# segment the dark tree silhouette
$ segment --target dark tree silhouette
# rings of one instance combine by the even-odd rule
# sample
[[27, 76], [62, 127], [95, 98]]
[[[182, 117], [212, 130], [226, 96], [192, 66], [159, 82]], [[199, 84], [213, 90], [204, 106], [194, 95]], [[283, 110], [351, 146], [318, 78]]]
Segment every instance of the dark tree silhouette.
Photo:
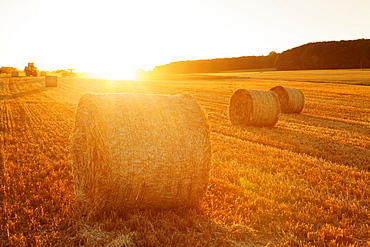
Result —
[[290, 49], [279, 54], [275, 64], [277, 70], [287, 70], [310, 69], [328, 69], [363, 68], [365, 67], [370, 68], [370, 39], [358, 39], [360, 40], [337, 41], [309, 43], [301, 46]]
[[275, 61], [278, 55], [276, 52], [270, 52], [269, 56], [248, 56], [229, 58], [221, 58], [205, 60], [199, 60], [183, 61], [170, 63], [165, 65], [157, 66], [153, 69], [153, 73], [158, 74], [176, 74], [199, 73], [213, 73], [225, 71], [236, 70], [257, 69], [270, 68], [274, 68]]
[[197, 60], [173, 62], [165, 65], [157, 66], [153, 69], [152, 73], [157, 74], [177, 74], [200, 73], [212, 73], [235, 70], [261, 69], [272, 68], [279, 70], [296, 70], [333, 69], [356, 68], [370, 68], [370, 39], [361, 39], [357, 40], [318, 42], [305, 44], [285, 51], [280, 54], [273, 51], [267, 56], [247, 56], [228, 58], [221, 58], [205, 60]]

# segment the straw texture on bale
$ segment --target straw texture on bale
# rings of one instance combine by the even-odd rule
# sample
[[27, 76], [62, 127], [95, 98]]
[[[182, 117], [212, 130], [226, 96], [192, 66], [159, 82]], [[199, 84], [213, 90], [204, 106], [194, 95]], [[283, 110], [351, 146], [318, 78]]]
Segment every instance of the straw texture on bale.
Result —
[[281, 112], [286, 113], [299, 113], [303, 110], [304, 104], [304, 96], [303, 94], [300, 90], [293, 88], [278, 86], [277, 86], [270, 89], [271, 91], [275, 92], [278, 96], [280, 102], [281, 108]]
[[19, 76], [19, 72], [17, 71], [12, 71], [11, 74], [12, 77], [18, 77]]
[[58, 80], [57, 76], [45, 76], [45, 86], [48, 87], [57, 87], [58, 85]]
[[235, 91], [230, 100], [229, 110], [229, 114], [230, 120], [234, 125], [247, 126], [274, 126], [277, 122], [279, 118], [280, 111], [280, 107], [278, 99], [276, 94], [272, 91], [254, 90], [238, 89], [240, 90]]
[[72, 149], [73, 173], [78, 201], [90, 208], [94, 208], [100, 212], [114, 210], [154, 208], [198, 207], [208, 186], [211, 157], [211, 151], [209, 135], [209, 125], [202, 109], [192, 96], [185, 94], [175, 96], [163, 95], [133, 94], [102, 94], [86, 93], [80, 99], [76, 115], [74, 133], [72, 139]]

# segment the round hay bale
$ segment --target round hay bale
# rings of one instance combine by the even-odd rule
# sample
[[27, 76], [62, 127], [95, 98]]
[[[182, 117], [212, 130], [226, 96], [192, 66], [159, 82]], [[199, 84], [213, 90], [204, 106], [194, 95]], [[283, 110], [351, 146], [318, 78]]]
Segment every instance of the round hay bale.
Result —
[[19, 76], [19, 72], [17, 71], [12, 71], [11, 73], [11, 77], [18, 77]]
[[71, 154], [73, 165], [73, 170], [77, 199], [89, 208], [104, 212], [113, 210], [117, 211], [133, 208], [141, 209], [156, 208], [164, 209], [180, 207], [198, 207], [208, 186], [211, 157], [211, 149], [209, 135], [209, 124], [202, 109], [192, 96], [185, 94], [176, 96], [162, 95], [132, 94], [102, 94], [86, 93], [80, 98], [76, 115]]
[[293, 88], [278, 86], [272, 88], [269, 90], [275, 92], [278, 96], [280, 102], [281, 108], [281, 112], [286, 113], [299, 113], [303, 110], [304, 104], [304, 96], [302, 92], [300, 90]]
[[231, 121], [233, 125], [250, 126], [274, 126], [277, 122], [279, 117], [280, 111], [280, 107], [278, 99], [276, 94], [272, 91], [254, 90], [238, 89], [240, 90], [235, 91], [230, 100], [229, 112], [229, 116]]

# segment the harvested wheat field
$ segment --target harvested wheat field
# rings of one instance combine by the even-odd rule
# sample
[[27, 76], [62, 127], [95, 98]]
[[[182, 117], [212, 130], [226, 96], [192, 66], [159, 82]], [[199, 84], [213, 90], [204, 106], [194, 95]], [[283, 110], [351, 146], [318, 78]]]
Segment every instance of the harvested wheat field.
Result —
[[[370, 70], [327, 70], [327, 71], [247, 72], [195, 75], [151, 78], [146, 81], [112, 81], [78, 78], [58, 78], [58, 87], [45, 87], [45, 77], [0, 77], [0, 246], [255, 246], [370, 246], [370, 86]], [[209, 125], [209, 136], [212, 153], [206, 191], [199, 207], [188, 207], [144, 209], [107, 210], [97, 215], [79, 209], [76, 198], [72, 156], [72, 141], [78, 104], [81, 97], [85, 92], [164, 95], [190, 94], [203, 110]], [[300, 114], [281, 113], [274, 127], [236, 126], [229, 121], [229, 105], [231, 96], [237, 89], [256, 90], [267, 90], [278, 85], [300, 90], [304, 95], [304, 108]], [[186, 127], [190, 122], [184, 121], [184, 127], [172, 125], [172, 113], [162, 116], [167, 119], [158, 129], [171, 127], [170, 135], [185, 135], [176, 131], [186, 131]], [[180, 155], [181, 159], [192, 161], [194, 153], [188, 151], [189, 146], [184, 144], [185, 152]], [[141, 121], [129, 123], [131, 129], [149, 128]], [[118, 191], [110, 191], [112, 202], [123, 195]], [[180, 152], [176, 141], [174, 147], [162, 146]], [[125, 123], [113, 125], [109, 128], [123, 128]], [[124, 142], [119, 140], [120, 152], [124, 152]], [[170, 156], [163, 160], [163, 166], [169, 162]], [[115, 147], [113, 142], [109, 142], [109, 149]], [[85, 143], [87, 149], [92, 143]]]

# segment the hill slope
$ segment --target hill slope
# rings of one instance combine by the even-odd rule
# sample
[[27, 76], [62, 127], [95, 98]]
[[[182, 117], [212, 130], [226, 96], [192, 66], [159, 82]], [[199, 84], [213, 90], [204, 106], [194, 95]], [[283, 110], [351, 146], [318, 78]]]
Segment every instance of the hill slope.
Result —
[[213, 73], [232, 70], [243, 70], [254, 69], [275, 68], [278, 70], [291, 70], [332, 69], [363, 68], [370, 68], [370, 39], [360, 39], [358, 40], [318, 42], [305, 44], [285, 51], [280, 54], [272, 52], [267, 56], [246, 56], [230, 58], [221, 58], [205, 60], [180, 61], [158, 66], [153, 69], [152, 73], [157, 74], [177, 74], [200, 73]]
[[275, 64], [277, 70], [320, 69], [337, 69], [360, 68], [370, 68], [370, 40], [360, 39], [362, 40], [336, 41], [324, 42], [310, 43], [282, 52], [278, 57]]

